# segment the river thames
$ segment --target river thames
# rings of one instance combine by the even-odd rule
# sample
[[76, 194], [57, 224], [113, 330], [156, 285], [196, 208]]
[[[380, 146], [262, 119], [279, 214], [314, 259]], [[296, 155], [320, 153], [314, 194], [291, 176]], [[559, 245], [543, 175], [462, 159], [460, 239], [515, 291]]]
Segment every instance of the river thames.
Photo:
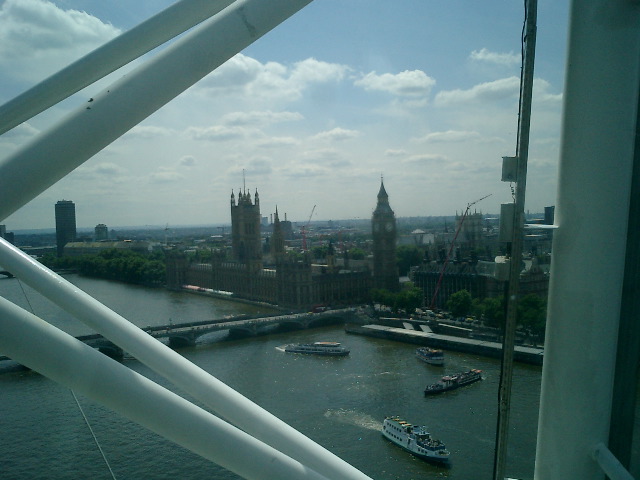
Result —
[[[195, 347], [178, 350], [184, 356], [374, 479], [491, 479], [492, 473], [500, 361], [447, 351], [445, 368], [428, 365], [415, 358], [415, 345], [346, 334], [342, 326], [331, 326], [228, 341], [222, 332], [201, 339]], [[0, 374], [0, 452], [0, 477], [4, 479], [112, 479], [70, 390], [34, 372], [14, 371]], [[117, 479], [237, 479], [236, 475], [160, 437], [80, 395], [78, 399]], [[66, 278], [140, 327], [211, 319], [244, 313], [269, 313], [269, 309], [191, 294], [133, 286], [71, 275]], [[516, 364], [510, 426], [510, 445], [507, 473], [511, 478], [533, 478], [541, 367]], [[381, 437], [380, 430], [385, 415], [398, 415], [412, 423], [427, 425], [432, 435], [444, 441], [451, 452], [452, 468], [436, 467], [413, 457]], [[0, 279], [0, 294], [73, 335], [90, 333], [89, 329], [14, 279]], [[472, 368], [484, 370], [484, 381], [438, 396], [424, 397], [423, 388], [443, 375]], [[321, 341], [340, 341], [352, 351], [348, 357], [321, 357], [286, 354], [276, 348], [286, 343]], [[176, 392], [175, 388], [136, 360], [127, 357], [125, 365]]]

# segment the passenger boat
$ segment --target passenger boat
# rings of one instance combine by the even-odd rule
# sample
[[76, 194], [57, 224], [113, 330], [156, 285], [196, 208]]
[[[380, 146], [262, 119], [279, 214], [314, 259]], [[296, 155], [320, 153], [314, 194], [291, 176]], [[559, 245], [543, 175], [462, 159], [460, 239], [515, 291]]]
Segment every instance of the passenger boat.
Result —
[[397, 417], [386, 417], [383, 423], [382, 431], [382, 435], [389, 440], [414, 455], [424, 460], [435, 463], [448, 465], [450, 453], [446, 448], [444, 443], [431, 437], [425, 426], [415, 426]]
[[456, 389], [463, 386], [482, 380], [482, 371], [477, 369], [473, 369], [466, 372], [461, 372], [456, 374], [443, 376], [440, 382], [434, 384], [428, 385], [424, 391], [425, 396], [431, 394], [439, 393]]
[[336, 356], [345, 356], [349, 354], [350, 350], [344, 347], [339, 342], [313, 342], [315, 343], [303, 344], [289, 344], [284, 347], [284, 351], [290, 353], [297, 353]]
[[444, 365], [444, 354], [442, 350], [433, 349], [428, 347], [420, 347], [416, 349], [416, 356], [421, 360], [429, 364], [436, 365]]

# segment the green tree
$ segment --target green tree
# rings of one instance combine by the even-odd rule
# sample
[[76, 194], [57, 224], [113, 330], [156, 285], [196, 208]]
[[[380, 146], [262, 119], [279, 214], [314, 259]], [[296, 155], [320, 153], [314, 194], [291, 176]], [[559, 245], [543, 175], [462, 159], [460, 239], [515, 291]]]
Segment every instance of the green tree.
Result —
[[350, 258], [354, 260], [361, 260], [365, 258], [366, 252], [358, 247], [354, 247], [348, 250], [349, 258]]
[[165, 258], [163, 252], [147, 255], [127, 250], [107, 249], [95, 255], [83, 255], [79, 257], [60, 257], [48, 256], [41, 258], [42, 263], [52, 268], [74, 268], [84, 275], [131, 283], [151, 285], [161, 285], [165, 283], [166, 271]]
[[457, 317], [466, 316], [470, 311], [472, 303], [472, 299], [471, 295], [467, 290], [463, 289], [451, 295], [447, 301], [447, 309], [451, 312], [453, 316]]
[[424, 257], [424, 251], [413, 245], [401, 245], [396, 250], [397, 263], [400, 275], [407, 275], [409, 271], [410, 267], [421, 264]]
[[412, 287], [403, 290], [397, 294], [398, 298], [397, 303], [399, 307], [403, 309], [408, 313], [414, 313], [416, 308], [420, 307], [423, 303], [424, 294], [422, 290], [416, 287]]
[[313, 246], [311, 249], [312, 258], [317, 259], [325, 259], [328, 253], [328, 248], [327, 244], [322, 246]]
[[481, 315], [485, 324], [486, 325], [491, 327], [500, 328], [504, 325], [505, 319], [505, 312], [504, 297], [497, 298], [486, 298], [481, 301], [481, 307], [482, 311]]
[[519, 299], [517, 307], [517, 323], [529, 331], [534, 335], [539, 337], [544, 335], [546, 323], [546, 300], [535, 294], [529, 294]]

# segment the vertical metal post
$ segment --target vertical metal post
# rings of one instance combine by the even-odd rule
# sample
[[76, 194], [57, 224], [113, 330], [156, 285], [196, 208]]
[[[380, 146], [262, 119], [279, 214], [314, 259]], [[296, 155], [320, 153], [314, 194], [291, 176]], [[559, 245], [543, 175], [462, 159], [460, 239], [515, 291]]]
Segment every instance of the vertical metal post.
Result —
[[505, 476], [508, 440], [508, 434], [512, 381], [519, 279], [521, 270], [524, 224], [524, 214], [529, 137], [536, 38], [537, 0], [525, 0], [525, 13], [523, 67], [520, 91], [520, 113], [518, 129], [516, 195], [515, 202], [508, 288], [506, 320], [502, 350], [502, 362], [499, 388], [497, 429], [494, 462], [494, 480], [503, 480]]
[[554, 233], [537, 446], [534, 478], [538, 480], [559, 479], [601, 480], [604, 474], [591, 456], [594, 446], [608, 443], [612, 408], [612, 396], [629, 226], [630, 204], [640, 77], [640, 9], [637, 2], [626, 0], [582, 0], [571, 2], [570, 20], [556, 217], [558, 228]]
[[613, 390], [613, 404], [609, 437], [609, 449], [626, 468], [630, 468], [635, 410], [637, 381], [640, 368], [640, 301], [640, 252], [637, 247], [640, 243], [640, 108], [638, 108], [636, 122], [635, 148], [633, 166], [628, 222], [624, 278], [618, 334], [616, 365]]

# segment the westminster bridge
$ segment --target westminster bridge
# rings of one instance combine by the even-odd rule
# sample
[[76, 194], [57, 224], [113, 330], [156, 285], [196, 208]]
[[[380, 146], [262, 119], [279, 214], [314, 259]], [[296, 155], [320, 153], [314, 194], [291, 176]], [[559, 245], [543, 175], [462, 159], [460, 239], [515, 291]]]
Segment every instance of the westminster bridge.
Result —
[[[315, 313], [293, 313], [281, 315], [258, 315], [254, 316], [246, 315], [231, 316], [223, 319], [215, 319], [195, 322], [175, 323], [170, 320], [168, 325], [140, 327], [141, 329], [156, 339], [167, 339], [168, 345], [172, 348], [180, 348], [195, 345], [198, 338], [204, 335], [214, 332], [228, 330], [230, 336], [243, 337], [259, 335], [271, 332], [278, 327], [291, 330], [304, 329], [339, 323], [348, 323], [357, 322], [357, 308], [344, 308]], [[99, 334], [92, 334], [75, 337], [114, 359], [122, 359], [124, 353], [121, 348]], [[7, 357], [0, 356], [0, 360], [11, 360]]]
[[[228, 330], [230, 336], [253, 336], [270, 332], [277, 327], [293, 330], [310, 328], [337, 323], [349, 323], [356, 320], [356, 308], [344, 308], [315, 313], [293, 313], [281, 315], [258, 315], [254, 316], [242, 315], [196, 322], [175, 323], [170, 320], [168, 325], [140, 327], [151, 336], [158, 339], [167, 339], [168, 345], [172, 348], [180, 348], [195, 345], [198, 338], [209, 333]], [[75, 337], [78, 339], [114, 358], [122, 358], [124, 351], [99, 334], [93, 334]]]

